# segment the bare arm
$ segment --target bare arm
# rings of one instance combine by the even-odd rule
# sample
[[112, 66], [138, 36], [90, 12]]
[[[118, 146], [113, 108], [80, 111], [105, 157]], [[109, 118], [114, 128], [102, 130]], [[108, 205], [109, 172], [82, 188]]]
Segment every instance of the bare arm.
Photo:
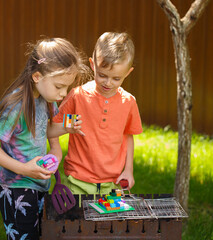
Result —
[[55, 155], [57, 158], [59, 162], [60, 163], [62, 159], [62, 150], [59, 142], [59, 138], [58, 137], [56, 138], [50, 138], [48, 139], [50, 146], [50, 151], [47, 153]]
[[80, 120], [81, 116], [79, 114], [78, 119], [79, 120], [74, 123], [74, 128], [65, 128], [63, 127], [63, 123], [57, 123], [53, 122], [52, 124], [48, 123], [47, 131], [47, 135], [48, 139], [50, 138], [54, 138], [58, 137], [67, 133], [73, 133], [71, 134], [77, 133], [83, 136], [85, 136], [85, 134], [80, 130], [81, 128], [82, 120]]
[[118, 178], [116, 182], [117, 185], [121, 179], [125, 179], [128, 180], [129, 186], [128, 188], [130, 189], [134, 186], [135, 182], [133, 174], [133, 166], [134, 148], [134, 140], [133, 135], [128, 135], [127, 138], [127, 150], [126, 161], [124, 170]]
[[52, 124], [48, 123], [47, 132], [47, 137], [48, 139], [55, 138], [56, 138], [67, 133], [66, 128], [63, 127], [63, 123], [55, 123], [53, 122]]
[[24, 175], [22, 176], [27, 176], [32, 178], [41, 179], [48, 179], [52, 176], [50, 175], [54, 172], [46, 170], [38, 166], [36, 163], [41, 157], [42, 156], [38, 156], [34, 158], [30, 161], [26, 163], [23, 163], [16, 160], [12, 158], [7, 154], [0, 148], [0, 165], [5, 168], [17, 174]]

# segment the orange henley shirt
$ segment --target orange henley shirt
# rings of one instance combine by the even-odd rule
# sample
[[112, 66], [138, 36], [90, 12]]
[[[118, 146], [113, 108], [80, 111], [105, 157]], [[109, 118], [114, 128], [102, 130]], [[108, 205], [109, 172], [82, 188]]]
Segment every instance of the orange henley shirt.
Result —
[[125, 165], [126, 153], [127, 149], [126, 140], [128, 134], [133, 135], [142, 133], [142, 126], [138, 107], [135, 98], [129, 93], [120, 87], [115, 95], [109, 98], [106, 98], [98, 93], [95, 89], [95, 81], [91, 81], [81, 86], [71, 90], [59, 108], [60, 112], [53, 120], [55, 122], [63, 122], [63, 114], [80, 114], [82, 117], [82, 130], [85, 134], [85, 137], [78, 134], [69, 134], [68, 154], [65, 158], [64, 165], [65, 174], [73, 176], [73, 177], [82, 181], [94, 183], [115, 182], [118, 177], [121, 173]]

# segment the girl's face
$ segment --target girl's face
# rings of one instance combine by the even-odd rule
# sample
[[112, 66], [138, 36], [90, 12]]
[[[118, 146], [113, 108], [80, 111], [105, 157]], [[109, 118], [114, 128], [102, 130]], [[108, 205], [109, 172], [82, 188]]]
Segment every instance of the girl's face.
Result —
[[77, 69], [76, 71], [72, 71], [72, 73], [62, 74], [64, 75], [48, 76], [42, 76], [39, 72], [33, 73], [32, 77], [35, 83], [35, 86], [34, 97], [37, 98], [41, 95], [47, 102], [61, 101], [67, 94], [68, 87], [73, 83], [75, 79], [77, 74]]

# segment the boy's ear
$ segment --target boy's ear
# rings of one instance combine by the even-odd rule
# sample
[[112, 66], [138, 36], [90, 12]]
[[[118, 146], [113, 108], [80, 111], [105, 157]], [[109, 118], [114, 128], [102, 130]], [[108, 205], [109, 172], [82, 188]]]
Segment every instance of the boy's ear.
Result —
[[92, 58], [90, 56], [89, 60], [90, 64], [92, 70], [94, 71], [94, 62]]
[[126, 78], [134, 69], [132, 66], [127, 73], [125, 77]]
[[32, 78], [35, 83], [38, 83], [41, 77], [42, 76], [40, 72], [36, 71], [38, 72], [36, 72], [32, 74]]

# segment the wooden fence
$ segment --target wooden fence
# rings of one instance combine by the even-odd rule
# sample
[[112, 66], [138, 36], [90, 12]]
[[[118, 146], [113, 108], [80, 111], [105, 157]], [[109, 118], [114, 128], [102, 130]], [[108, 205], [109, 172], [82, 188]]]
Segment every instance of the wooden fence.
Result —
[[[24, 54], [26, 50], [26, 43], [36, 41], [44, 36], [49, 37], [62, 37], [68, 39], [77, 47], [85, 51], [88, 56], [91, 56], [97, 38], [105, 31], [127, 31], [132, 37], [134, 41], [136, 49], [135, 64], [135, 69], [124, 83], [123, 87], [134, 95], [137, 100], [143, 122], [149, 124], [155, 124], [163, 126], [169, 125], [176, 130], [177, 122], [176, 95], [176, 75], [172, 42], [167, 18], [155, 0], [42, 0], [0, 0], [0, 95], [4, 91], [7, 86], [13, 81], [20, 72], [25, 64], [26, 58]], [[211, 1], [203, 15], [191, 32], [188, 40], [191, 58], [191, 66], [193, 82], [193, 130], [203, 133], [213, 134], [213, 101], [212, 97], [213, 91], [212, 61], [213, 49], [213, 23], [212, 19], [213, 11], [213, 3]], [[183, 17], [193, 1], [191, 0], [172, 0], [178, 9]]]

